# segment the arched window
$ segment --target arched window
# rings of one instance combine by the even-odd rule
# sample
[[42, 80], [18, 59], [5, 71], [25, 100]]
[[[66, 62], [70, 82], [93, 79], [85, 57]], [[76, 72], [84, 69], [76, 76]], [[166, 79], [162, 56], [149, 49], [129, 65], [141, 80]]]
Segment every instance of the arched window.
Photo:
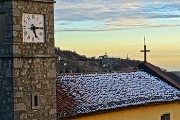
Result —
[[170, 113], [166, 113], [166, 114], [161, 115], [161, 120], [170, 120]]

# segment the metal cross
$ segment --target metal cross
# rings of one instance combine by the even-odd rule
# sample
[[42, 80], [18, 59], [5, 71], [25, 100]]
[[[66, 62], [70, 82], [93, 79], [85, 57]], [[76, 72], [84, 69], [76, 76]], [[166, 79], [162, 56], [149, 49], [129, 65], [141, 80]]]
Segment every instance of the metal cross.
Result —
[[139, 51], [142, 52], [144, 52], [144, 62], [147, 62], [147, 52], [150, 52], [150, 50], [147, 50], [146, 47], [145, 40], [145, 36], [144, 38], [144, 50]]

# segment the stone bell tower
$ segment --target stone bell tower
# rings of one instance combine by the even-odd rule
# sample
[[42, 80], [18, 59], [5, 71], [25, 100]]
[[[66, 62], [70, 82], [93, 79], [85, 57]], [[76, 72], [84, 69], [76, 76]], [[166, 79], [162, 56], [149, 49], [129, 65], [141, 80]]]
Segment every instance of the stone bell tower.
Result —
[[56, 58], [54, 50], [54, 0], [0, 0], [0, 120], [56, 120]]

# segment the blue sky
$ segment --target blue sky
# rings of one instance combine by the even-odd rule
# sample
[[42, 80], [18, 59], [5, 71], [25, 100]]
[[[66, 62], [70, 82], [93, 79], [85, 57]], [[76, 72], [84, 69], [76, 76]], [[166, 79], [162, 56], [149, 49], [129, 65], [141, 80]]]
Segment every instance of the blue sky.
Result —
[[143, 55], [138, 51], [143, 48], [143, 39], [145, 35], [146, 37], [148, 46], [151, 51], [148, 56], [149, 62], [169, 70], [180, 70], [180, 46], [179, 48], [180, 40], [180, 1], [178, 0], [113, 0], [57, 0], [55, 6], [55, 33], [56, 45], [63, 49], [71, 50], [84, 55], [89, 56], [98, 56], [104, 54], [106, 51], [109, 56], [115, 56], [126, 57], [127, 55], [132, 56], [132, 59], [136, 59], [143, 60]]

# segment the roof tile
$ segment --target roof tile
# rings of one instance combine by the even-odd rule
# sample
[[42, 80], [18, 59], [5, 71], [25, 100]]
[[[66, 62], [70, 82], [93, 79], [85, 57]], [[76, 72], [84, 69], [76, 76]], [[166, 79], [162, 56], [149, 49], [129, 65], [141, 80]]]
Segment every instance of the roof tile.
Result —
[[132, 72], [130, 73], [117, 73], [97, 74], [75, 75], [71, 75], [59, 76], [57, 79], [57, 105], [58, 117], [61, 118], [73, 116], [88, 113], [104, 110], [114, 109], [147, 104], [159, 102], [170, 102], [180, 100], [180, 90], [174, 87], [160, 79], [149, 74], [145, 72]]

